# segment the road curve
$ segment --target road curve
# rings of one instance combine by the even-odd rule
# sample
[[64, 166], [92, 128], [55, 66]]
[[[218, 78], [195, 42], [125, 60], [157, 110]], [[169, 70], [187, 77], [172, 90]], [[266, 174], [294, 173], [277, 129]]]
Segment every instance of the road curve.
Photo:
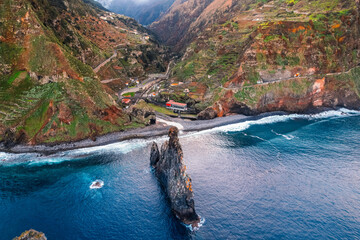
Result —
[[117, 57], [117, 51], [115, 50], [113, 55], [109, 58], [107, 59], [96, 67], [96, 68], [93, 69], [96, 74], [103, 66], [104, 66], [108, 63], [114, 58]]

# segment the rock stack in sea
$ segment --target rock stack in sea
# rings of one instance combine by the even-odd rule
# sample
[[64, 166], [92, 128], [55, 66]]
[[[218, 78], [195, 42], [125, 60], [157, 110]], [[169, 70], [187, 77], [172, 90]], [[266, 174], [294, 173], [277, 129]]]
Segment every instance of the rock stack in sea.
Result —
[[19, 236], [20, 237], [16, 237], [12, 240], [47, 240], [47, 239], [44, 233], [36, 231], [36, 230], [31, 229], [27, 231], [26, 231]]
[[151, 149], [150, 163], [153, 168], [154, 166], [156, 175], [166, 194], [170, 202], [172, 210], [176, 217], [186, 224], [195, 227], [197, 227], [200, 221], [200, 217], [196, 214], [192, 188], [191, 179], [186, 173], [186, 167], [183, 163], [183, 153], [178, 136], [178, 129], [175, 127], [171, 127], [169, 131], [169, 140], [164, 143], [159, 151], [158, 145], [154, 142]]

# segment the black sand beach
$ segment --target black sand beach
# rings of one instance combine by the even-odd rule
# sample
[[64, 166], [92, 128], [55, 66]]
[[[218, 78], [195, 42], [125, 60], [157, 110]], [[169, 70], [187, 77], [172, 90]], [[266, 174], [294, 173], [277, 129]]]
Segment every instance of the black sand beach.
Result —
[[222, 126], [252, 120], [254, 120], [273, 115], [285, 115], [288, 113], [282, 112], [273, 112], [269, 113], [266, 113], [255, 116], [235, 115], [207, 120], [198, 120], [192, 121], [179, 118], [174, 118], [160, 114], [157, 115], [157, 124], [142, 128], [127, 130], [129, 131], [116, 132], [97, 137], [96, 142], [89, 139], [73, 142], [57, 143], [51, 144], [27, 145], [16, 145], [15, 147], [8, 149], [4, 147], [3, 143], [0, 144], [0, 151], [12, 153], [31, 153], [52, 154], [57, 152], [106, 145], [127, 140], [136, 139], [145, 139], [167, 135], [170, 127], [173, 126], [177, 126], [182, 133], [200, 131]]

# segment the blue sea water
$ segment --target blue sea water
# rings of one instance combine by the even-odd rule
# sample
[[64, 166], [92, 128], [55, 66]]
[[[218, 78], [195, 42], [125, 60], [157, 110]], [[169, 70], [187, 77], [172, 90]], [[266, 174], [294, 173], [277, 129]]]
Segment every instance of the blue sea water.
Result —
[[[96, 148], [76, 150], [49, 156], [26, 154], [19, 155], [0, 153], [0, 239], [11, 239], [30, 227], [43, 232], [50, 240], [103, 239], [360, 239], [360, 113], [343, 110], [309, 116], [295, 115], [277, 116], [220, 127], [210, 130], [182, 135], [180, 139], [183, 149], [188, 172], [192, 178], [197, 212], [206, 220], [203, 226], [193, 232], [178, 222], [172, 215], [167, 201], [149, 166], [150, 140], [135, 140]], [[102, 189], [90, 189], [90, 185], [97, 179], [104, 181]], [[163, 142], [166, 138], [157, 138], [157, 142]]]

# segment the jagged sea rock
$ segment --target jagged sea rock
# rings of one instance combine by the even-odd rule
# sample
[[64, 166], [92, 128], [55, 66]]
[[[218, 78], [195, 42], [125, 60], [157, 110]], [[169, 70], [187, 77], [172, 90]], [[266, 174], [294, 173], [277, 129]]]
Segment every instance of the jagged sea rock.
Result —
[[154, 141], [151, 149], [150, 162], [151, 166], [155, 166], [156, 164], [160, 159], [160, 154], [158, 146]]
[[179, 130], [175, 127], [171, 127], [169, 131], [169, 140], [164, 143], [159, 151], [157, 144], [153, 143], [151, 151], [150, 163], [155, 168], [155, 172], [170, 202], [172, 211], [180, 221], [188, 225], [192, 225], [192, 227], [197, 227], [200, 221], [200, 218], [195, 211], [194, 196], [192, 188], [191, 179], [186, 173], [186, 167], [183, 163], [183, 152], [179, 141], [178, 134]]
[[26, 231], [19, 236], [20, 237], [16, 237], [12, 240], [47, 240], [47, 239], [44, 233], [36, 231], [36, 230], [31, 229], [27, 231]]

